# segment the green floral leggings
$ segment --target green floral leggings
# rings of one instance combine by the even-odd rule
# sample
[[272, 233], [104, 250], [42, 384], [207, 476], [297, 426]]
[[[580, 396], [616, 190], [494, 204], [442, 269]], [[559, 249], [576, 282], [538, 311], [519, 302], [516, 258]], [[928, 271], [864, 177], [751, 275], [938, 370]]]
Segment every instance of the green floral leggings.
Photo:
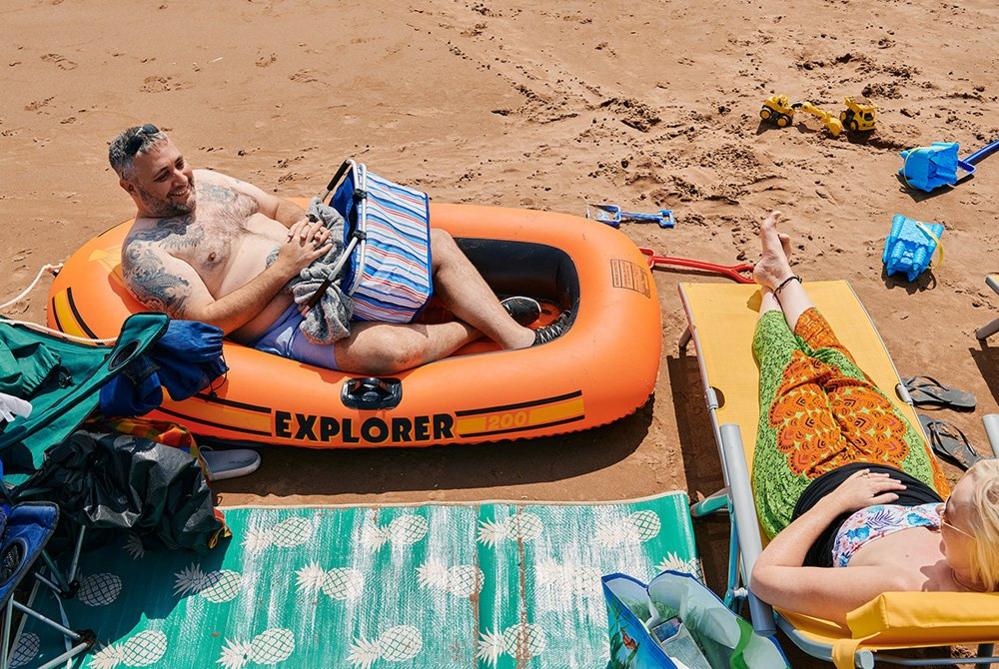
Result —
[[752, 472], [753, 490], [760, 522], [770, 538], [789, 524], [799, 496], [814, 478], [854, 461], [891, 466], [904, 471], [945, 495], [949, 486], [922, 436], [861, 370], [814, 307], [801, 315], [792, 333], [781, 311], [764, 312], [757, 325], [752, 348], [760, 369], [759, 395], [760, 419]]

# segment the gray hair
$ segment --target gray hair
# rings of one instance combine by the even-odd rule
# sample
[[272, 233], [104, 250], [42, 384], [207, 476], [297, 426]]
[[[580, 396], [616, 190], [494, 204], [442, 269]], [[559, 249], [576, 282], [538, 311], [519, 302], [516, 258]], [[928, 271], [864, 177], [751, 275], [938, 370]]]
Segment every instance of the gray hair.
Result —
[[[156, 143], [167, 140], [167, 135], [157, 128], [155, 132], [150, 132], [147, 127], [155, 127], [148, 124], [142, 126], [135, 126], [128, 128], [115, 137], [110, 143], [108, 151], [108, 158], [111, 166], [120, 178], [131, 178], [133, 163], [135, 155], [145, 152]], [[129, 151], [130, 147], [136, 150]]]

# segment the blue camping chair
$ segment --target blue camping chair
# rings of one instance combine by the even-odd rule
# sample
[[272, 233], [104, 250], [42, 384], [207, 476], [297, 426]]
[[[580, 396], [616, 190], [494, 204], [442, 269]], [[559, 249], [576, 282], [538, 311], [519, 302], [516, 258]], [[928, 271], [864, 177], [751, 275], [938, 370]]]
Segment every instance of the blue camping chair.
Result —
[[[31, 617], [61, 633], [65, 639], [66, 651], [37, 669], [51, 669], [89, 651], [97, 641], [93, 630], [74, 631], [69, 625], [60, 599], [76, 595], [75, 573], [84, 533], [81, 527], [76, 543], [69, 574], [64, 575], [45, 549], [59, 522], [59, 507], [50, 502], [30, 502], [16, 503], [6, 486], [2, 483], [3, 469], [0, 462], [0, 580], [0, 604], [3, 608], [2, 640], [0, 640], [0, 669], [8, 669], [11, 664], [10, 632], [15, 610], [22, 615], [21, 628], [27, 617]], [[41, 587], [51, 590], [58, 600], [62, 622], [57, 622], [34, 610], [32, 605]], [[34, 580], [26, 605], [16, 600], [16, 593], [28, 577]], [[40, 572], [47, 568], [47, 576]]]

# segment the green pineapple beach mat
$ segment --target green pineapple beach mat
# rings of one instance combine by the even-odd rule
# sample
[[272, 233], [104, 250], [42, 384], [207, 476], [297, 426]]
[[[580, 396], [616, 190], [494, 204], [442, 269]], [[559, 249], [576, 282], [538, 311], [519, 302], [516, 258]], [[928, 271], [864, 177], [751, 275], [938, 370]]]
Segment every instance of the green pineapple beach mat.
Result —
[[[500, 502], [409, 506], [243, 507], [225, 509], [234, 537], [209, 555], [147, 550], [133, 536], [89, 552], [81, 558], [81, 586], [76, 597], [63, 603], [73, 627], [96, 630], [99, 644], [73, 666], [101, 669], [152, 667], [411, 669], [595, 668], [609, 661], [606, 613], [600, 585], [600, 575], [621, 571], [646, 581], [666, 568], [700, 573], [685, 493], [673, 492], [639, 500], [585, 504]], [[59, 635], [29, 620], [16, 642], [13, 666], [37, 666], [65, 651]], [[36, 604], [56, 621], [61, 617], [53, 594], [42, 589]]]

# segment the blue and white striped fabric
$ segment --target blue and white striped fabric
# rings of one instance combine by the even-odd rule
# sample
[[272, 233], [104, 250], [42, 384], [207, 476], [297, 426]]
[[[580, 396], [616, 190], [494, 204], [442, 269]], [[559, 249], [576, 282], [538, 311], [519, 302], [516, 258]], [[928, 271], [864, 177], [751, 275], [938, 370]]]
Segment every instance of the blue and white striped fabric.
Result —
[[432, 297], [431, 254], [429, 235], [429, 198], [425, 193], [398, 185], [369, 172], [363, 164], [358, 164], [352, 179], [357, 188], [366, 192], [366, 197], [358, 202], [357, 223], [367, 236], [352, 254], [347, 290], [352, 299], [354, 320], [396, 323], [409, 323]]

